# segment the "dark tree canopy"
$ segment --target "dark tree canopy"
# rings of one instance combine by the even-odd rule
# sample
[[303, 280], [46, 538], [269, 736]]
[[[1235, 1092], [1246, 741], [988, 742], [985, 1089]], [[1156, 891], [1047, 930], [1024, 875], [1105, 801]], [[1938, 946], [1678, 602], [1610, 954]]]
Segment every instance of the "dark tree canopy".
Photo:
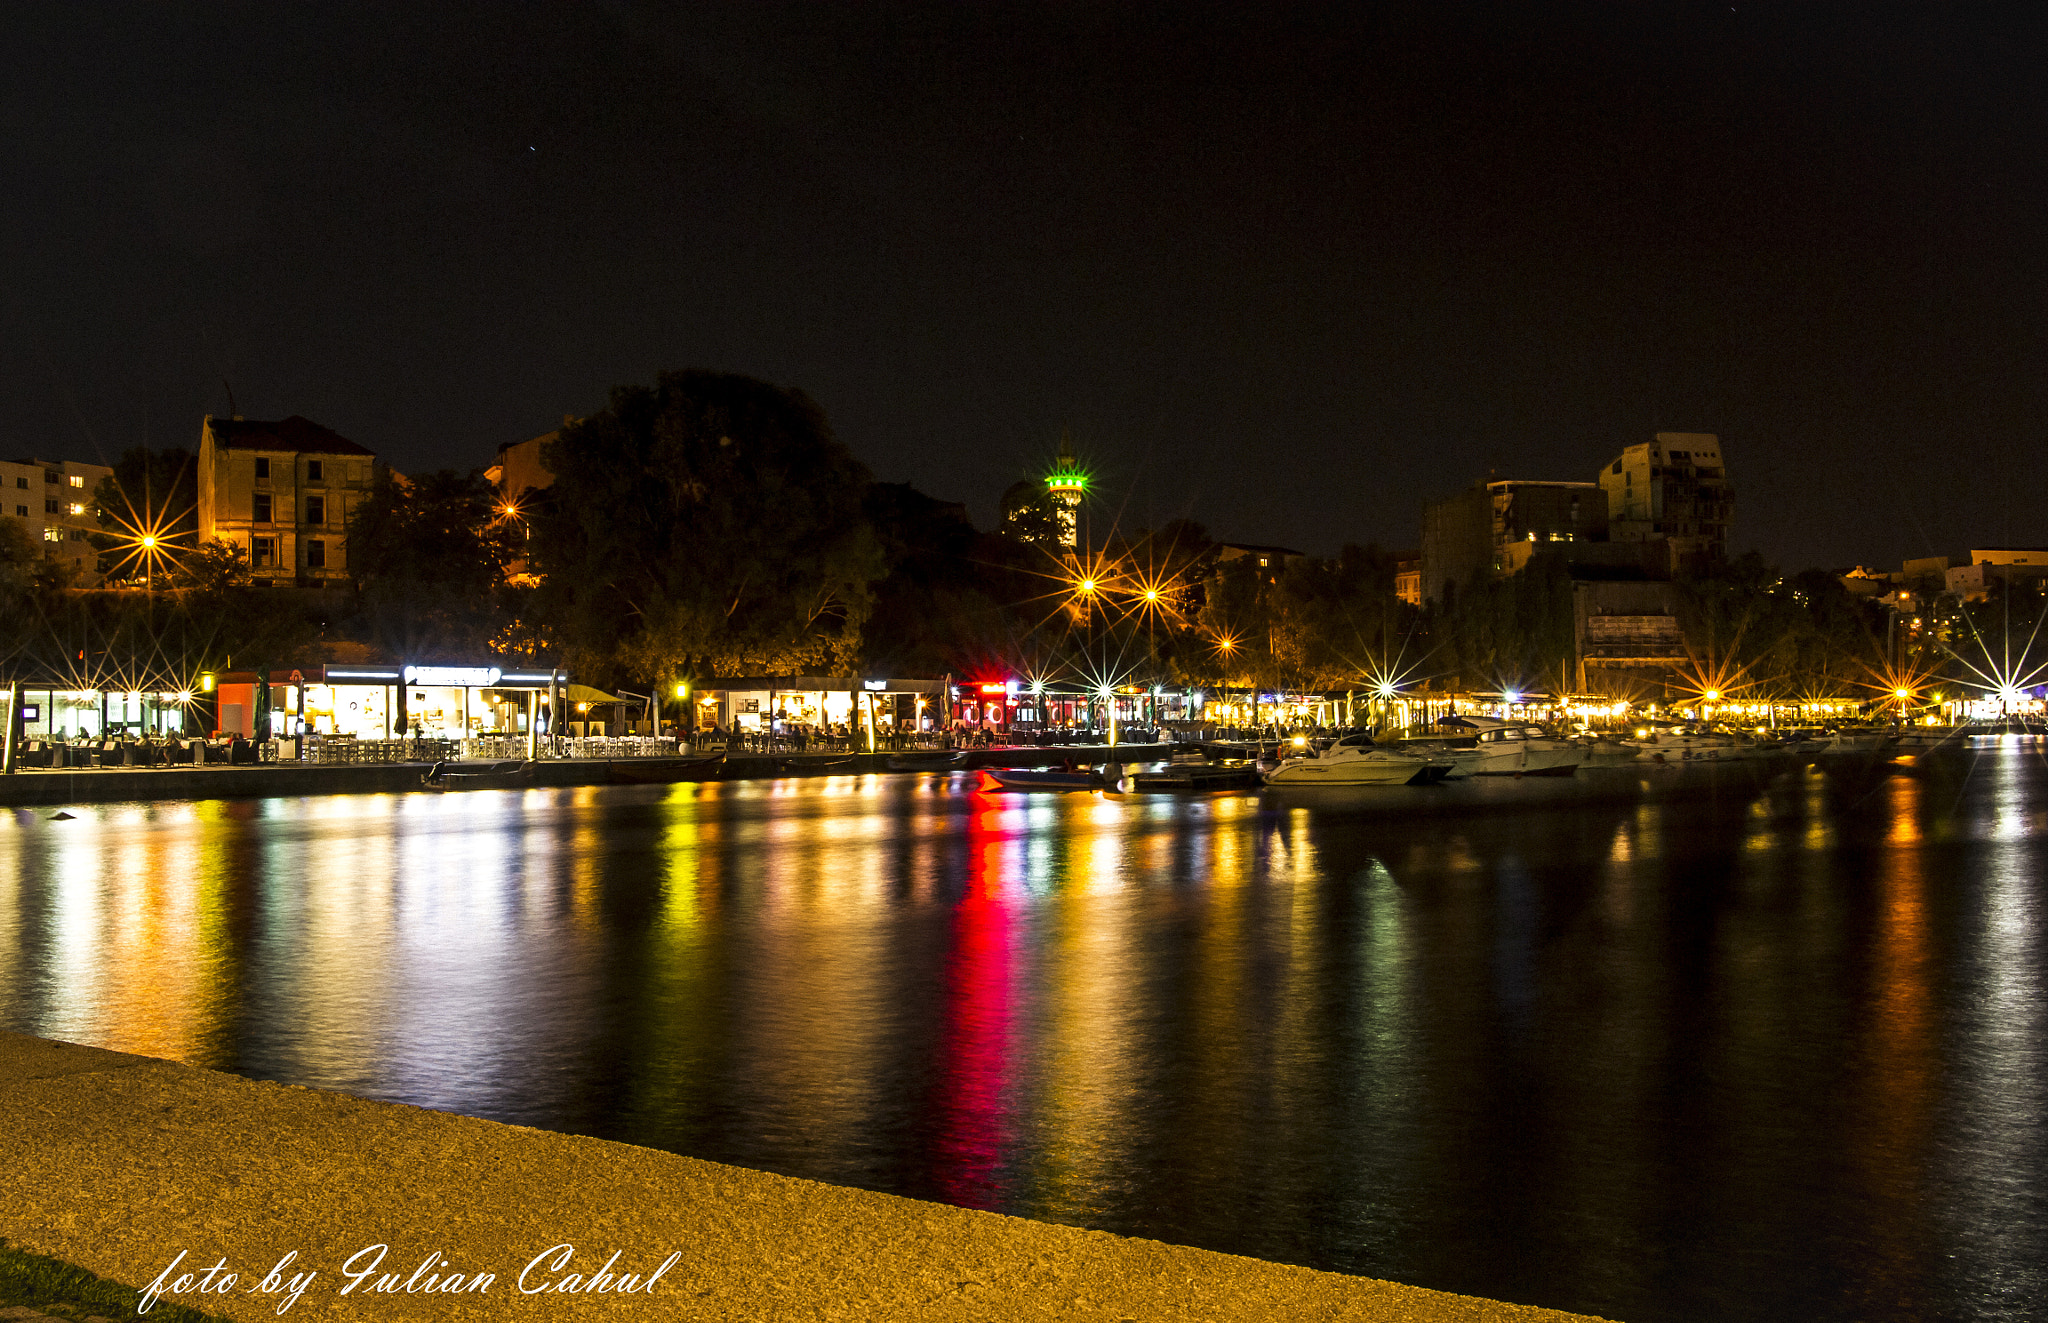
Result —
[[507, 565], [517, 546], [514, 528], [498, 518], [496, 489], [478, 473], [442, 470], [406, 479], [383, 473], [370, 496], [353, 510], [348, 525], [347, 565], [360, 594], [364, 627], [372, 642], [406, 659], [443, 655], [481, 655], [503, 626], [501, 598]]
[[871, 479], [865, 467], [833, 437], [823, 414], [805, 394], [736, 375], [681, 370], [662, 374], [653, 387], [618, 387], [605, 411], [564, 427], [542, 456], [555, 481], [534, 521], [533, 560], [545, 577], [547, 606], [585, 669], [658, 681], [674, 675], [854, 670], [872, 597], [870, 587], [885, 565], [863, 505]]

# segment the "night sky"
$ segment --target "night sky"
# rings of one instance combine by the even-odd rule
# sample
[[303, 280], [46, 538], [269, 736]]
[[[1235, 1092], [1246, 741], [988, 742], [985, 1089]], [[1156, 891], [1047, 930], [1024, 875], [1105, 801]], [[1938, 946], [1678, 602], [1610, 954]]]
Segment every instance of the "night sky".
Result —
[[1104, 481], [1106, 514], [1136, 525], [1192, 514], [1220, 537], [1332, 551], [1346, 541], [1415, 546], [1422, 502], [1487, 476], [1589, 480], [1620, 449], [1661, 429], [1719, 432], [1738, 492], [1736, 543], [1796, 569], [2048, 541], [2048, 5], [1622, 4], [1562, 7], [775, 4], [9, 6], [0, 22], [0, 452], [94, 459], [139, 443], [194, 446], [202, 412], [270, 417], [299, 412], [383, 453], [400, 470], [473, 466], [665, 367], [731, 369], [807, 390], [878, 476], [966, 502], [985, 525], [1005, 484], [1043, 467], [1065, 426]]

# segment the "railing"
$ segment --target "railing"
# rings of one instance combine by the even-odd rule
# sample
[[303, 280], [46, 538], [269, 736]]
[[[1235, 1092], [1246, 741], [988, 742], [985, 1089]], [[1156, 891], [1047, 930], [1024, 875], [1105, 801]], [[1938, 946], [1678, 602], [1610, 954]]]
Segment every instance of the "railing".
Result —
[[[588, 759], [616, 759], [675, 756], [679, 751], [679, 741], [666, 737], [622, 736], [571, 738], [561, 741], [555, 756]], [[520, 755], [476, 755], [481, 756], [525, 756]]]
[[309, 743], [306, 761], [321, 765], [452, 761], [464, 755], [459, 741], [442, 739], [421, 738], [384, 740], [326, 739]]
[[474, 737], [460, 741], [460, 757], [467, 759], [494, 760], [498, 761], [523, 760], [529, 756], [528, 738], [523, 735], [510, 734]]

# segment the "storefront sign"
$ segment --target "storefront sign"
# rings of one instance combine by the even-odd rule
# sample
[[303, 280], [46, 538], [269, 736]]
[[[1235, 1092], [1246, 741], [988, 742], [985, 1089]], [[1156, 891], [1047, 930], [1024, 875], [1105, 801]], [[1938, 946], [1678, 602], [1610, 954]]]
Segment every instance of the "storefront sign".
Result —
[[887, 686], [887, 680], [864, 680], [863, 683], [864, 688], [869, 691], [885, 691]]
[[475, 688], [495, 687], [502, 675], [500, 668], [494, 666], [482, 667], [415, 666], [408, 665], [404, 668], [403, 679], [412, 685]]

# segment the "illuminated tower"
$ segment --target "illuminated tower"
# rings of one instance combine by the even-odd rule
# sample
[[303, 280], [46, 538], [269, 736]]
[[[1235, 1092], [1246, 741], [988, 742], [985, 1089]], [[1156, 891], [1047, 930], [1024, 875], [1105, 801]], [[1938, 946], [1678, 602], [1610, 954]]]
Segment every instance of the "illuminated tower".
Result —
[[1080, 468], [1071, 451], [1071, 442], [1063, 434], [1061, 447], [1054, 470], [1046, 479], [1048, 492], [1057, 510], [1061, 545], [1071, 552], [1078, 548], [1079, 509], [1086, 491], [1086, 475]]

